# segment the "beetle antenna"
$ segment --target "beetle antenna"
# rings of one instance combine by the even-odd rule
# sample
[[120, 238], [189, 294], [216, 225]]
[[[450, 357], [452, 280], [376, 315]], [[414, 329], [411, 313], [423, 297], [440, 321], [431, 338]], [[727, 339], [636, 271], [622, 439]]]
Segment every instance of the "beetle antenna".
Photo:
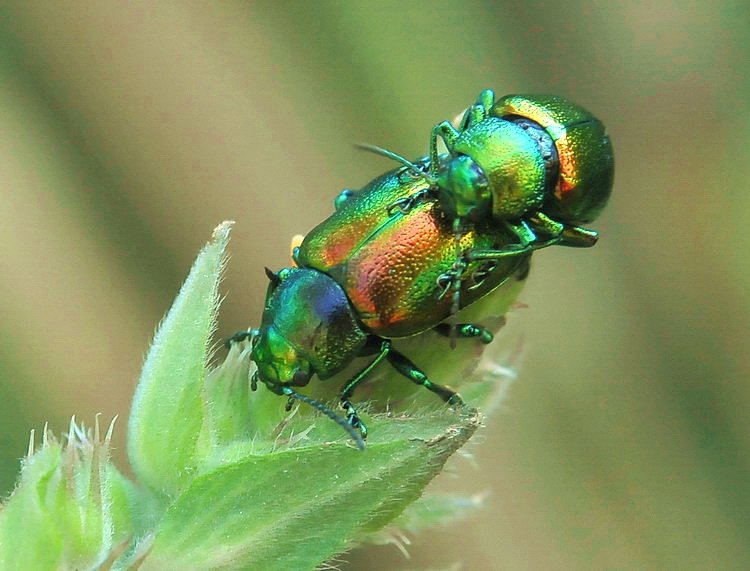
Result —
[[318, 401], [296, 392], [290, 388], [285, 386], [283, 389], [283, 394], [291, 398], [299, 400], [308, 404], [315, 408], [342, 427], [355, 442], [360, 450], [365, 451], [365, 446], [364, 441], [359, 433], [354, 429], [350, 423], [336, 414], [327, 407]]
[[269, 280], [274, 286], [278, 286], [281, 282], [281, 278], [279, 277], [277, 273], [274, 272], [267, 267], [264, 268], [266, 276]]
[[463, 234], [463, 229], [460, 217], [455, 217], [453, 224], [454, 242], [455, 246], [456, 264], [456, 270], [457, 274], [453, 284], [453, 290], [451, 312], [451, 325], [449, 333], [450, 347], [455, 350], [456, 345], [456, 341], [458, 318], [458, 312], [460, 308], [460, 297], [461, 277], [463, 270], [460, 265], [462, 255], [460, 245], [460, 241]]
[[398, 154], [378, 146], [367, 144], [356, 144], [355, 148], [377, 154], [396, 161], [407, 167], [416, 177], [425, 179], [429, 184], [434, 186], [436, 183], [434, 177], [422, 170], [418, 166], [402, 156]]

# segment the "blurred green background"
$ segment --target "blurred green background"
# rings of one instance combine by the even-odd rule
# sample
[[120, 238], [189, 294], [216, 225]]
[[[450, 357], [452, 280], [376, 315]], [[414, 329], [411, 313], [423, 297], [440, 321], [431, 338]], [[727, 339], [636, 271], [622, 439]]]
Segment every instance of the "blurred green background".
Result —
[[414, 158], [426, 151], [430, 127], [461, 112], [484, 87], [503, 93], [546, 92], [568, 96], [603, 118], [614, 142], [618, 168], [612, 203], [595, 226], [603, 237], [592, 251], [555, 248], [538, 253], [522, 300], [530, 306], [512, 317], [523, 332], [525, 359], [502, 416], [492, 419], [475, 451], [480, 469], [461, 461], [443, 487], [491, 493], [486, 511], [455, 528], [414, 539], [409, 562], [391, 545], [351, 554], [352, 568], [446, 567], [461, 560], [467, 569], [746, 568], [750, 565], [750, 365], [747, 344], [750, 313], [749, 86], [750, 8], [746, 2], [445, 2], [191, 2], [134, 0], [126, 2], [5, 2], [0, 10], [0, 403], [0, 490], [10, 491], [31, 428], [64, 429], [71, 414], [89, 423], [97, 412], [121, 416], [115, 444], [122, 464], [128, 404], [149, 339], [212, 228], [225, 218], [236, 220], [219, 337], [258, 322], [265, 289], [263, 266], [286, 266], [290, 236], [305, 232], [330, 213], [334, 196], [344, 187], [357, 188], [392, 166], [382, 158], [353, 150], [352, 142], [370, 142]]

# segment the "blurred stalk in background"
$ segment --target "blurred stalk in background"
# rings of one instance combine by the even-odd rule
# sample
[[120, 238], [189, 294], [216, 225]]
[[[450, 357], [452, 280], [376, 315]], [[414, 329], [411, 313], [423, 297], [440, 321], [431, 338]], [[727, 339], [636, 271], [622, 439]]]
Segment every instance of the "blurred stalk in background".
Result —
[[[485, 431], [485, 443], [475, 451], [481, 471], [466, 466], [458, 475], [478, 490], [492, 489], [488, 510], [471, 524], [414, 542], [413, 566], [447, 566], [456, 561], [452, 541], [474, 556], [466, 568], [738, 568], [750, 566], [750, 414], [750, 359], [747, 355], [750, 280], [748, 174], [748, 10], [746, 2], [697, 3], [389, 2], [137, 2], [7, 3], [0, 8], [0, 249], [2, 333], [0, 347], [0, 488], [10, 490], [30, 429], [49, 420], [55, 431], [63, 430], [71, 413], [89, 423], [96, 412], [125, 415], [151, 331], [165, 312], [205, 235], [222, 219], [237, 220], [219, 337], [258, 322], [265, 290], [263, 268], [287, 265], [289, 237], [311, 228], [331, 212], [333, 199], [343, 187], [357, 188], [392, 166], [382, 159], [352, 150], [352, 142], [370, 142], [412, 157], [425, 153], [431, 126], [465, 109], [479, 91], [560, 93], [591, 109], [609, 127], [618, 161], [613, 201], [598, 226], [603, 238], [591, 252], [555, 249], [537, 254], [524, 300], [530, 308], [512, 317], [523, 327], [527, 358], [509, 401], [509, 412]], [[403, 567], [403, 557], [391, 546], [350, 556], [358, 566]], [[124, 431], [117, 431], [113, 446], [123, 466]]]

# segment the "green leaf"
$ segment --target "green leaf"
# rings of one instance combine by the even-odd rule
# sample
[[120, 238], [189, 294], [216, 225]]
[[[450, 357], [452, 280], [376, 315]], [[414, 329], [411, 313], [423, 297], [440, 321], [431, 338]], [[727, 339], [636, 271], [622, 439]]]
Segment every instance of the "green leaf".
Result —
[[[438, 473], [448, 457], [470, 437], [480, 423], [476, 413], [463, 416], [444, 411], [415, 418], [376, 418], [372, 424], [373, 437], [363, 454], [348, 444], [319, 444], [311, 439], [310, 445], [261, 454], [248, 453], [240, 446], [227, 449], [213, 469], [199, 476], [168, 510], [157, 531], [143, 564], [143, 569], [236, 567], [260, 569], [296, 569], [313, 568], [347, 548], [358, 535], [380, 529], [420, 496], [425, 485]], [[323, 427], [341, 429], [326, 419], [320, 419]]]
[[[240, 440], [246, 440], [262, 435], [255, 432], [256, 400], [257, 395], [269, 392], [264, 390], [254, 393], [250, 391], [250, 376], [255, 370], [255, 366], [250, 359], [251, 344], [246, 340], [238, 343], [233, 343], [225, 360], [206, 375], [205, 384], [205, 394], [208, 405], [207, 418], [213, 446], [225, 445]], [[275, 419], [278, 423], [278, 409]], [[267, 436], [270, 429], [264, 432]]]
[[54, 569], [59, 567], [62, 557], [62, 539], [60, 531], [55, 524], [46, 502], [49, 484], [61, 462], [62, 448], [60, 444], [56, 443], [45, 447], [23, 461], [20, 480], [12, 495], [0, 513], [0, 569]]
[[[221, 366], [207, 370], [219, 299], [218, 290], [231, 223], [224, 223], [215, 231], [213, 240], [200, 253], [175, 302], [154, 337], [135, 396], [129, 424], [129, 456], [139, 482], [131, 483], [109, 463], [109, 434], [100, 442], [97, 424], [94, 437], [73, 422], [64, 447], [45, 432], [43, 447], [24, 462], [20, 484], [0, 514], [0, 568], [213, 568], [217, 567], [279, 569], [314, 568], [362, 541], [385, 541], [398, 536], [396, 525], [409, 532], [446, 520], [467, 507], [457, 499], [425, 499], [414, 504], [454, 451], [464, 444], [480, 424], [479, 414], [470, 405], [455, 411], [443, 405], [433, 394], [401, 377], [389, 367], [379, 367], [358, 394], [357, 408], [370, 430], [366, 451], [360, 452], [340, 425], [319, 414], [315, 408], [302, 404], [285, 413], [286, 400], [263, 388], [251, 393], [248, 381], [256, 368], [249, 358], [250, 342], [235, 343]], [[407, 353], [425, 368], [433, 381], [455, 384], [468, 404], [493, 407], [512, 377], [512, 371], [481, 360], [485, 346], [467, 340], [445, 358], [446, 339], [425, 334], [403, 342]], [[338, 379], [311, 383], [301, 390], [333, 411], [338, 405], [337, 391], [350, 373], [342, 372]], [[504, 321], [490, 318], [484, 324], [497, 330]], [[351, 371], [362, 366], [361, 360], [351, 364]]]
[[[78, 569], [97, 568], [110, 558], [117, 541], [122, 543], [133, 536], [133, 509], [129, 497], [121, 493], [125, 486], [133, 486], [109, 463], [109, 443], [111, 436], [112, 424], [104, 439], [100, 439], [98, 420], [92, 433], [72, 421], [65, 446], [45, 431], [41, 449], [24, 460], [19, 484], [0, 514], [0, 569]], [[29, 450], [33, 450], [33, 434]]]
[[147, 356], [133, 401], [129, 425], [128, 451], [131, 464], [140, 481], [159, 495], [172, 495], [187, 485], [193, 477], [202, 456], [209, 452], [209, 436], [205, 425], [206, 405], [202, 394], [204, 377], [210, 350], [210, 339], [215, 327], [219, 302], [218, 287], [225, 261], [225, 251], [232, 223], [226, 222], [215, 229], [212, 241], [203, 248], [169, 312], [159, 327]]
[[402, 538], [404, 532], [415, 533], [431, 528], [448, 525], [469, 516], [478, 509], [483, 508], [485, 495], [465, 496], [449, 494], [429, 494], [422, 497], [413, 503], [389, 525], [381, 530], [358, 538], [359, 542], [379, 545], [388, 544], [395, 544], [406, 552]]

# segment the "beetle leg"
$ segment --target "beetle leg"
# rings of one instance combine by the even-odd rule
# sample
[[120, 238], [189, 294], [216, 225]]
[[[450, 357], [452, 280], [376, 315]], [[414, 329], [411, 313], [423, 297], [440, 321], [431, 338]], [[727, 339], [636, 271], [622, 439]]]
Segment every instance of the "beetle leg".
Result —
[[537, 240], [537, 235], [528, 224], [522, 218], [517, 222], [507, 220], [503, 222], [507, 229], [517, 236], [522, 246], [526, 246]]
[[467, 250], [464, 254], [465, 262], [487, 261], [532, 252], [559, 243], [566, 245], [583, 247], [591, 245], [596, 242], [596, 236], [593, 237], [594, 242], [588, 244], [587, 240], [593, 239], [589, 236], [597, 233], [574, 227], [568, 227], [553, 221], [545, 216], [544, 219], [549, 220], [550, 226], [545, 221], [542, 229], [547, 233], [552, 234], [551, 238], [541, 239], [526, 221], [522, 220], [518, 222], [504, 221], [505, 226], [518, 237], [520, 244], [510, 244], [498, 249], [477, 249]]
[[463, 131], [469, 128], [473, 125], [489, 117], [491, 109], [494, 103], [494, 94], [493, 90], [483, 90], [480, 94], [474, 104], [466, 110], [459, 125], [459, 131]]
[[528, 216], [528, 220], [530, 224], [552, 237], [544, 242], [535, 240], [543, 246], [535, 245], [535, 249], [556, 243], [562, 245], [572, 247], [590, 247], [596, 244], [598, 237], [598, 233], [579, 226], [572, 226], [558, 222], [541, 212], [537, 211]]
[[453, 288], [456, 283], [460, 281], [467, 266], [467, 260], [462, 257], [453, 264], [450, 270], [437, 277], [437, 284], [442, 290], [437, 299], [442, 299]]
[[533, 246], [535, 250], [549, 245], [556, 244], [571, 247], [590, 247], [596, 245], [598, 238], [598, 232], [578, 226], [573, 226], [558, 222], [550, 218], [546, 215], [540, 212], [536, 212], [528, 216], [529, 223], [551, 237], [544, 241], [535, 238]]
[[543, 240], [539, 239], [533, 229], [523, 220], [516, 222], [505, 220], [504, 225], [519, 238], [519, 244], [510, 244], [498, 249], [487, 250], [479, 249], [468, 250], [464, 255], [468, 263], [469, 262], [488, 260], [492, 260], [508, 256], [513, 256], [529, 252], [557, 243], [560, 239], [558, 235], [549, 240]]
[[387, 212], [390, 217], [397, 211], [405, 215], [413, 207], [414, 203], [412, 197], [405, 197], [394, 202], [390, 204], [387, 208]]
[[537, 211], [527, 215], [528, 221], [531, 224], [535, 227], [552, 236], [559, 236], [563, 232], [565, 225], [554, 220], [540, 211]]
[[449, 292], [453, 285], [455, 279], [457, 279], [456, 276], [448, 272], [440, 275], [436, 280], [437, 284], [442, 290], [438, 296], [438, 299], [442, 299]]
[[451, 298], [452, 298], [451, 309], [452, 324], [449, 329], [449, 335], [451, 349], [456, 348], [456, 340], [457, 314], [460, 308], [461, 281], [461, 277], [466, 267], [465, 261], [462, 256], [454, 262], [452, 269], [438, 277], [438, 285], [444, 284], [444, 290], [439, 294], [438, 299], [442, 299], [449, 291], [453, 292]]
[[351, 426], [360, 430], [363, 439], [367, 437], [367, 429], [358, 416], [355, 408], [350, 401], [356, 388], [366, 377], [386, 356], [391, 349], [391, 341], [386, 339], [382, 339], [378, 353], [374, 360], [343, 385], [339, 393], [340, 402], [341, 406], [347, 414], [347, 420]]
[[258, 334], [258, 329], [252, 329], [240, 331], [236, 333], [227, 339], [226, 339], [224, 344], [227, 349], [230, 349], [233, 344], [239, 343], [248, 339], [251, 339]]
[[481, 286], [488, 276], [496, 269], [497, 265], [496, 261], [490, 260], [482, 263], [471, 273], [470, 278], [471, 284], [468, 289], [473, 290]]
[[463, 117], [458, 130], [462, 132], [487, 118], [489, 116], [489, 112], [492, 102], [487, 107], [485, 102], [476, 101], [478, 102], [468, 108]]
[[466, 110], [459, 126], [459, 131], [462, 132], [466, 130], [475, 124], [482, 121], [487, 117], [487, 113], [483, 106], [479, 104], [474, 104]]
[[[536, 246], [532, 245], [522, 246], [519, 245], [511, 250], [511, 248], [495, 250], [483, 250], [479, 249], [469, 250], [465, 253], [466, 259], [471, 262], [493, 260], [509, 256], [514, 256], [522, 254], [530, 253], [543, 246]], [[551, 242], [541, 242], [544, 246], [551, 245], [551, 243], [556, 243], [557, 239]]]
[[352, 427], [360, 432], [362, 439], [366, 439], [368, 432], [366, 425], [362, 422], [357, 413], [355, 407], [347, 400], [345, 401], [341, 401], [341, 406], [347, 414], [346, 420]]
[[450, 152], [456, 140], [460, 135], [459, 131], [455, 129], [451, 123], [447, 121], [443, 121], [435, 126], [432, 131], [430, 139], [430, 175], [433, 180], [437, 180], [439, 172], [439, 155], [437, 145], [438, 137], [442, 138]]
[[397, 212], [402, 214], [406, 214], [418, 204], [430, 196], [430, 188], [419, 191], [407, 197], [399, 199], [390, 204], [387, 209], [388, 216], [392, 216]]
[[291, 388], [285, 385], [276, 385], [275, 387], [269, 386], [274, 393], [288, 396], [287, 413], [290, 409], [294, 400], [298, 400], [306, 403], [316, 409], [341, 426], [355, 442], [360, 450], [365, 450], [363, 438], [364, 434], [360, 436], [351, 424], [337, 415], [321, 402], [301, 394], [297, 393]]
[[494, 91], [490, 89], [482, 91], [476, 100], [476, 104], [482, 106], [485, 111], [485, 118], [490, 115], [490, 111], [495, 102], [495, 98]]
[[574, 226], [566, 226], [561, 233], [559, 244], [571, 247], [590, 247], [596, 244], [598, 237], [598, 233], [595, 231], [589, 230], [582, 227]]
[[449, 405], [456, 405], [460, 406], [464, 404], [462, 399], [456, 392], [449, 388], [432, 382], [427, 378], [426, 374], [422, 371], [410, 360], [402, 354], [392, 349], [387, 355], [387, 359], [398, 372], [416, 384], [424, 387], [436, 394]]
[[553, 245], [562, 243], [568, 246], [576, 245], [580, 247], [584, 247], [591, 244], [570, 244], [564, 241], [567, 235], [565, 231], [560, 236], [556, 236], [548, 239], [535, 239], [534, 241], [524, 245], [520, 244], [506, 246], [500, 249], [491, 250], [477, 249], [468, 250], [464, 253], [465, 261], [470, 262], [497, 260], [504, 257], [531, 253], [534, 251]]
[[[488, 330], [480, 326], [466, 323], [465, 324], [459, 323], [455, 324], [455, 334], [457, 337], [465, 339], [479, 337], [482, 343], [486, 344], [491, 343], [495, 336]], [[451, 337], [451, 331], [454, 327], [452, 324], [442, 323], [433, 328], [434, 331], [444, 337]]]

